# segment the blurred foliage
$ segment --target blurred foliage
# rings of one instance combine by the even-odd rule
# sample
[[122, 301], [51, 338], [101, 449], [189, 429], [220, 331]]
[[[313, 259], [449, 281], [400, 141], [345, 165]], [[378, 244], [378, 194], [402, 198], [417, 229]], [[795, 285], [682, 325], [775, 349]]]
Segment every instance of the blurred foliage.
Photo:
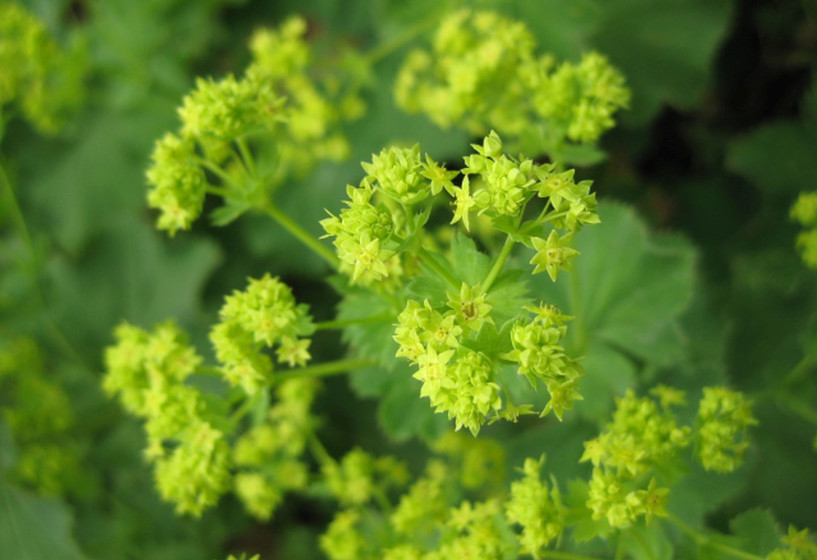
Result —
[[[153, 230], [154, 217], [146, 210], [144, 172], [154, 140], [176, 126], [175, 106], [199, 76], [221, 77], [246, 65], [246, 42], [255, 27], [276, 24], [292, 13], [304, 14], [317, 52], [332, 53], [351, 45], [366, 52], [390, 42], [398, 46], [363, 76], [366, 115], [345, 127], [353, 152], [347, 162], [317, 164], [312, 174], [280, 191], [279, 207], [315, 235], [326, 210], [338, 212], [346, 184], [356, 184], [363, 174], [358, 164], [389, 143], [419, 144], [439, 162], [464, 154], [471, 137], [459, 129], [440, 130], [424, 117], [404, 114], [394, 104], [391, 85], [413, 40], [407, 33], [466, 1], [310, 0], [105, 1], [31, 0], [25, 3], [63, 50], [79, 53], [66, 61], [83, 78], [85, 93], [58, 133], [46, 137], [10, 104], [0, 116], [0, 557], [15, 560], [106, 558], [184, 560], [221, 557], [239, 549], [261, 553], [261, 558], [313, 558], [332, 513], [311, 495], [289, 500], [269, 523], [254, 522], [229, 499], [197, 521], [177, 516], [157, 496], [142, 453], [142, 429], [99, 391], [103, 349], [120, 320], [148, 326], [171, 316], [190, 331], [198, 348], [209, 348], [205, 335], [223, 295], [266, 272], [285, 277], [299, 298], [317, 310], [336, 300], [321, 281], [327, 269], [281, 228], [256, 215], [217, 230], [198, 223], [192, 232], [169, 240]], [[564, 482], [588, 474], [589, 467], [577, 464], [584, 441], [594, 436], [627, 388], [645, 389], [660, 381], [694, 391], [707, 384], [728, 383], [754, 399], [758, 421], [744, 470], [723, 477], [693, 470], [674, 491], [673, 513], [690, 525], [705, 525], [726, 535], [702, 543], [680, 536], [676, 557], [719, 557], [719, 542], [762, 556], [776, 549], [787, 524], [814, 528], [817, 517], [817, 281], [795, 251], [796, 226], [788, 220], [789, 208], [800, 191], [815, 190], [817, 134], [817, 8], [807, 0], [665, 0], [473, 0], [469, 5], [496, 10], [527, 23], [542, 50], [575, 62], [590, 48], [603, 53], [623, 72], [634, 95], [620, 125], [600, 141], [607, 160], [577, 173], [596, 182], [603, 225], [579, 233], [575, 274], [533, 283], [536, 292], [578, 318], [567, 343], [585, 356], [584, 399], [563, 423], [521, 417], [516, 425], [493, 425], [479, 435], [504, 442], [511, 468], [546, 451], [549, 471]], [[357, 446], [402, 455], [418, 473], [428, 452], [421, 440], [440, 434], [447, 424], [417, 396], [418, 386], [402, 362], [379, 378], [364, 368], [345, 380], [331, 380], [317, 404], [332, 454]], [[41, 408], [55, 415], [54, 402], [67, 403], [69, 422], [28, 436], [14, 426], [13, 411], [29, 390], [54, 398]], [[21, 474], [24, 461], [44, 445], [56, 445], [70, 457], [75, 472], [50, 485]], [[362, 353], [394, 353], [390, 322], [346, 332]], [[642, 526], [625, 537], [639, 542], [645, 558], [669, 558], [673, 552], [661, 531]], [[316, 355], [339, 356], [342, 341], [330, 335], [316, 338]], [[596, 540], [575, 549], [584, 554], [606, 554]], [[344, 319], [369, 304], [363, 299], [338, 311]]]

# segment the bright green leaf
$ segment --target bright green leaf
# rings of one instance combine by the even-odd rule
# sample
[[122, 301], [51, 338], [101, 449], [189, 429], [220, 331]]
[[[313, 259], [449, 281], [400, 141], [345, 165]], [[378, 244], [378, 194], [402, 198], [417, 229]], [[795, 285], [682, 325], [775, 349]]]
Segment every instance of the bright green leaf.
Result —
[[741, 539], [741, 549], [747, 552], [765, 556], [779, 546], [782, 534], [769, 510], [753, 509], [740, 514], [730, 521], [730, 527], [734, 535]]

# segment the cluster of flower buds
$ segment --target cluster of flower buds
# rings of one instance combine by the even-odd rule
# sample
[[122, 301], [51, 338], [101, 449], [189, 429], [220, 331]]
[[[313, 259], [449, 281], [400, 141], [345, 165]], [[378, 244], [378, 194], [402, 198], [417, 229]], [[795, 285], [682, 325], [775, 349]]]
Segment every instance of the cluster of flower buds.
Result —
[[263, 206], [272, 191], [290, 175], [306, 171], [317, 159], [340, 159], [346, 156], [348, 149], [345, 139], [332, 128], [342, 116], [324, 92], [326, 88], [309, 77], [310, 49], [304, 38], [306, 23], [301, 17], [293, 17], [282, 24], [278, 30], [259, 30], [251, 40], [252, 61], [241, 78], [229, 75], [219, 80], [198, 79], [194, 90], [185, 97], [178, 111], [181, 122], [178, 132], [169, 133], [157, 142], [147, 174], [149, 186], [148, 205], [161, 211], [157, 226], [173, 235], [176, 231], [190, 228], [193, 221], [201, 214], [206, 193], [212, 193], [224, 197], [227, 205], [217, 220], [223, 223], [251, 208]]
[[462, 125], [474, 134], [482, 134], [491, 129], [527, 143], [538, 140], [539, 150], [564, 139], [581, 143], [594, 141], [614, 125], [613, 115], [628, 105], [630, 94], [621, 75], [602, 55], [592, 52], [585, 55], [578, 64], [566, 63], [557, 64], [551, 55], [537, 56], [535, 39], [524, 25], [493, 12], [460, 10], [445, 18], [436, 32], [431, 51], [416, 49], [408, 55], [396, 82], [395, 96], [399, 105], [408, 112], [426, 114], [440, 126]]
[[210, 335], [218, 360], [223, 364], [223, 375], [231, 385], [242, 387], [250, 396], [270, 385], [273, 364], [270, 357], [262, 349], [276, 347], [277, 360], [290, 366], [305, 365], [310, 358], [308, 350], [310, 340], [306, 337], [314, 330], [305, 304], [297, 304], [290, 288], [268, 274], [259, 279], [250, 279], [245, 291], [236, 291], [225, 299], [225, 303], [220, 311], [220, 321], [212, 327]]

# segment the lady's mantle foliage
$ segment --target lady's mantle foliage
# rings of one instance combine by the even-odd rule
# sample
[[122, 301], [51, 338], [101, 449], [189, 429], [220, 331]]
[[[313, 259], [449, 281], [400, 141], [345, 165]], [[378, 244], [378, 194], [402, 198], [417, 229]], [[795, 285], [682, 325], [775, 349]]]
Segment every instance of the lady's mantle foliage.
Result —
[[[591, 184], [563, 166], [565, 145], [590, 144], [613, 125], [613, 114], [629, 100], [620, 74], [599, 54], [588, 54], [577, 66], [534, 54], [533, 38], [523, 26], [493, 13], [460, 11], [445, 19], [434, 37], [433, 54], [418, 50], [410, 55], [396, 85], [397, 100], [408, 110], [428, 113], [440, 125], [461, 124], [484, 137], [457, 169], [448, 169], [415, 147], [387, 147], [362, 166], [366, 175], [357, 186], [348, 185], [345, 208], [321, 222], [337, 256], [275, 208], [270, 195], [292, 175], [320, 158], [342, 156], [346, 142], [332, 130], [341, 117], [355, 115], [355, 91], [338, 105], [328, 102], [330, 87], [307, 78], [310, 57], [303, 19], [291, 19], [275, 32], [260, 32], [251, 43], [253, 62], [241, 78], [201, 79], [179, 108], [181, 127], [158, 142], [149, 171], [149, 203], [160, 210], [159, 227], [171, 232], [188, 228], [201, 212], [207, 193], [225, 199], [214, 219], [224, 224], [248, 209], [264, 210], [347, 277], [332, 280], [343, 298], [337, 320], [314, 324], [287, 286], [268, 274], [227, 297], [210, 335], [218, 364], [208, 367], [173, 323], [158, 325], [152, 333], [124, 323], [116, 332], [116, 345], [107, 350], [105, 388], [147, 423], [149, 461], [154, 461], [158, 490], [181, 511], [197, 515], [232, 490], [256, 519], [268, 520], [288, 491], [299, 490], [335, 499], [341, 508], [319, 542], [331, 559], [371, 558], [402, 559], [543, 557], [573, 527], [575, 539], [629, 531], [642, 519], [667, 516], [672, 486], [694, 456], [709, 470], [727, 472], [739, 467], [747, 447], [746, 430], [755, 423], [747, 399], [726, 388], [705, 388], [694, 426], [681, 425], [677, 409], [684, 405], [683, 392], [660, 386], [641, 399], [630, 390], [617, 401], [613, 417], [598, 437], [586, 442], [582, 460], [593, 463], [589, 481], [575, 481], [564, 495], [556, 477], [542, 478], [544, 458], [527, 458], [509, 489], [504, 487], [502, 447], [453, 433], [436, 447], [445, 458], [433, 458], [413, 483], [405, 465], [391, 456], [377, 458], [356, 447], [337, 461], [321, 446], [310, 409], [318, 384], [313, 377], [363, 366], [381, 387], [403, 373], [393, 357], [404, 358], [433, 409], [476, 435], [485, 423], [537, 412], [561, 417], [579, 398], [583, 367], [567, 349], [569, 318], [550, 302], [533, 301], [525, 280], [546, 271], [549, 285], [581, 259], [574, 240], [583, 227], [601, 222]], [[351, 359], [307, 367], [311, 333], [327, 328], [345, 328]], [[495, 128], [530, 155], [548, 154], [552, 163], [539, 163], [527, 155], [510, 153]], [[570, 307], [582, 329], [594, 328], [574, 297]], [[572, 347], [583, 352], [592, 332], [580, 331]], [[203, 391], [203, 374], [220, 379], [216, 390]], [[640, 291], [638, 302], [648, 301], [649, 291]], [[788, 541], [808, 540], [794, 532]], [[571, 290], [583, 283], [572, 275]], [[303, 458], [311, 452], [317, 469]], [[544, 386], [546, 401], [534, 392]]]

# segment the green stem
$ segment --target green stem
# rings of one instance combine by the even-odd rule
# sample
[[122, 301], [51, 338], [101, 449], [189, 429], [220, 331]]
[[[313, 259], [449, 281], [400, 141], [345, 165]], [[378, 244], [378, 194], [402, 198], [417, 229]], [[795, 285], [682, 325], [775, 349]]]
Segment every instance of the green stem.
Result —
[[204, 158], [196, 157], [192, 160], [197, 164], [211, 172], [222, 180], [226, 184], [230, 186], [234, 190], [239, 191], [243, 190], [233, 177], [232, 177], [219, 167], [212, 162]]
[[293, 369], [274, 374], [274, 382], [278, 383], [284, 380], [306, 378], [317, 378], [345, 373], [351, 370], [377, 365], [379, 362], [369, 359], [347, 359], [328, 362], [316, 365]]
[[257, 168], [254, 159], [245, 139], [242, 137], [237, 139], [236, 138], [236, 143], [249, 176], [253, 178], [257, 178]]
[[232, 426], [236, 426], [244, 417], [247, 413], [251, 411], [260, 398], [264, 391], [260, 391], [251, 397], [243, 399], [243, 400], [240, 406], [234, 410], [229, 419], [229, 424]]
[[481, 291], [486, 294], [492, 286], [502, 268], [509, 257], [515, 243], [509, 235], [506, 239], [504, 244], [491, 269], [481, 286]]
[[707, 545], [733, 557], [749, 560], [763, 560], [763, 557], [743, 551], [713, 540], [710, 536], [701, 533], [691, 527], [674, 515], [669, 513], [666, 519], [672, 523], [682, 531], [689, 536], [699, 545]]
[[351, 319], [327, 321], [314, 323], [315, 331], [341, 329], [350, 326], [355, 325], [376, 323], [390, 321], [391, 321], [395, 318], [391, 315], [385, 314], [380, 314], [366, 317]]
[[780, 384], [783, 388], [793, 384], [810, 371], [815, 366], [814, 359], [810, 356], [806, 354], [800, 361], [784, 378]]
[[430, 267], [433, 270], [453, 288], [459, 291], [460, 285], [452, 274], [439, 265], [430, 253], [420, 246], [417, 253], [423, 263]]
[[214, 194], [223, 198], [228, 198], [231, 194], [229, 190], [224, 188], [212, 185], [208, 185], [205, 187], [205, 191], [210, 194]]
[[799, 416], [803, 419], [817, 426], [817, 412], [801, 401], [790, 398], [787, 396], [779, 399], [780, 401], [785, 407]]
[[332, 266], [334, 269], [338, 269], [340, 265], [340, 261], [334, 253], [326, 247], [317, 239], [281, 211], [272, 203], [269, 203], [260, 208], [278, 222], [283, 227]]
[[313, 456], [320, 465], [334, 464], [335, 460], [331, 456], [323, 445], [313, 433], [308, 442], [310, 450]]
[[[554, 212], [547, 213], [543, 212], [543, 214], [541, 218], [542, 224], [549, 222], [557, 218], [567, 215], [570, 211], [564, 211], [558, 212], [552, 211]], [[547, 204], [550, 204], [549, 200]]]

